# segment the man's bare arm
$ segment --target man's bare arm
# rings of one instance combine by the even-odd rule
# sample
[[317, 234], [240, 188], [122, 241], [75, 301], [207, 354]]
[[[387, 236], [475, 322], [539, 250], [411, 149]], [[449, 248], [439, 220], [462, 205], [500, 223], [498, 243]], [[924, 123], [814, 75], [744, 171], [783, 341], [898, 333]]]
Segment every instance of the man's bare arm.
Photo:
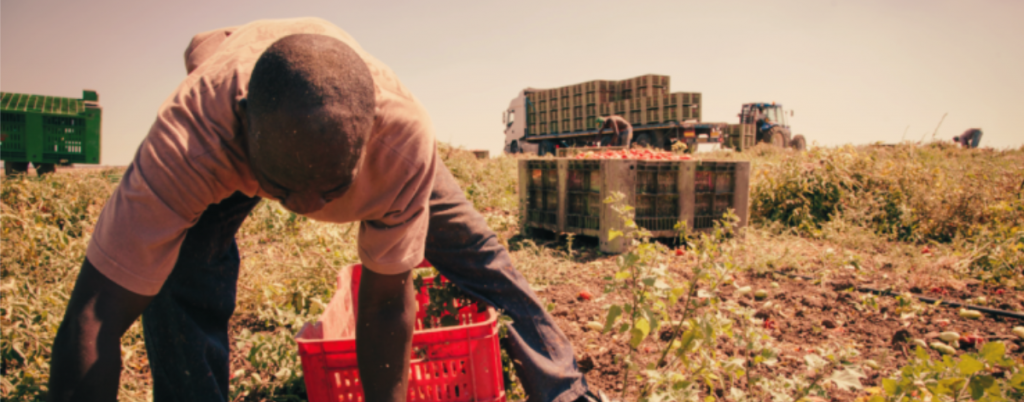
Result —
[[48, 401], [116, 401], [121, 369], [120, 338], [147, 307], [153, 297], [135, 294], [110, 280], [100, 272], [86, 259], [83, 264], [53, 345], [52, 350]]
[[417, 309], [411, 271], [395, 275], [382, 275], [363, 268], [359, 292], [356, 337], [357, 360], [366, 401], [379, 402], [406, 401], [413, 329]]

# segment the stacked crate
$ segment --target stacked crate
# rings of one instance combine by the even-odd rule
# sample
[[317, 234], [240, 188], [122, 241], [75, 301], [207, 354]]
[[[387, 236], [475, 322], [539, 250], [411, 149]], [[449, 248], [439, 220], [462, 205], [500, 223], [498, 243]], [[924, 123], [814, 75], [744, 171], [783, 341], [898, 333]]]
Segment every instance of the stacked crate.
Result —
[[568, 160], [567, 178], [568, 182], [566, 187], [568, 203], [565, 225], [582, 231], [596, 231], [591, 235], [596, 236], [600, 226], [600, 216], [602, 203], [601, 190], [600, 162], [595, 160]]
[[561, 180], [558, 176], [562, 169], [558, 169], [558, 162], [549, 160], [524, 160], [525, 167], [520, 167], [520, 182], [525, 184], [526, 188], [523, 193], [527, 198], [523, 204], [529, 205], [525, 216], [531, 226], [554, 231], [560, 226], [559, 213], [562, 203], [560, 198], [564, 191], [560, 186], [566, 180]]
[[608, 231], [624, 229], [622, 219], [604, 200], [616, 192], [624, 194], [623, 202], [635, 208], [635, 223], [659, 238], [672, 238], [678, 235], [676, 228], [677, 222], [684, 222], [691, 232], [709, 231], [726, 210], [732, 208], [740, 219], [740, 226], [746, 226], [748, 211], [750, 162], [741, 161], [695, 161], [603, 160], [584, 160], [558, 158], [553, 159], [520, 161], [521, 227], [525, 231], [531, 228], [598, 237], [601, 251], [614, 253], [623, 252], [626, 245], [621, 238], [608, 240]]
[[731, 124], [727, 125], [725, 130], [727, 135], [727, 144], [732, 148], [738, 151], [748, 149], [756, 144], [755, 129], [752, 124], [744, 124]]
[[529, 134], [554, 134], [595, 130], [599, 128], [596, 122], [597, 117], [615, 114], [623, 117], [635, 126], [681, 121], [700, 118], [700, 93], [670, 93], [669, 76], [649, 74], [619, 81], [597, 80], [551, 89], [535, 90], [526, 93]]
[[69, 164], [73, 163], [96, 164], [100, 163], [102, 110], [98, 101], [98, 94], [91, 90], [84, 90], [81, 99], [39, 95], [0, 92], [0, 158], [7, 163], [24, 162], [55, 164]]
[[672, 231], [679, 220], [679, 171], [682, 165], [678, 163], [671, 163], [643, 161], [638, 161], [636, 167], [636, 202], [635, 207], [636, 215], [635, 220], [639, 226], [652, 231]]

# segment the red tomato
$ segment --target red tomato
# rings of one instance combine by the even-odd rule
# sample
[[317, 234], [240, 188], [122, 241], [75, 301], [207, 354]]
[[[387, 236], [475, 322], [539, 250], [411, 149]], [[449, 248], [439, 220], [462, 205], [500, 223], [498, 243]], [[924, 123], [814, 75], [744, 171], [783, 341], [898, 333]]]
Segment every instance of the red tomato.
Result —
[[592, 295], [589, 291], [585, 290], [581, 290], [579, 293], [578, 298], [582, 300], [589, 300], [593, 297]]
[[997, 289], [993, 292], [997, 295], [1003, 295], [1005, 293], [1004, 289]]
[[675, 255], [678, 256], [683, 256], [685, 253], [686, 252], [682, 249], [676, 249], [675, 251]]
[[644, 149], [635, 149], [631, 150], [605, 151], [596, 153], [592, 151], [576, 155], [575, 159], [627, 159], [650, 160], [687, 160], [691, 159], [689, 155], [676, 155], [669, 152]]

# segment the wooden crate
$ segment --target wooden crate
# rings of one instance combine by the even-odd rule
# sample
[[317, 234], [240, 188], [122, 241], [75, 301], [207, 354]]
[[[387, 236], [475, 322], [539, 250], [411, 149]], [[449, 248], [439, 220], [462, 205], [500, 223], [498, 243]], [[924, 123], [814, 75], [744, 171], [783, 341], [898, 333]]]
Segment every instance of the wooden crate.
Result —
[[691, 233], [712, 230], [714, 222], [730, 207], [740, 219], [739, 226], [746, 226], [749, 215], [749, 197], [750, 163], [745, 161], [721, 161], [701, 160], [679, 161], [605, 160], [554, 159], [521, 160], [519, 164], [520, 186], [520, 225], [525, 235], [528, 229], [543, 229], [558, 233], [571, 233], [599, 238], [601, 252], [622, 253], [628, 244], [623, 238], [608, 240], [609, 230], [623, 230], [622, 220], [605, 200], [615, 192], [623, 193], [625, 203], [634, 207], [636, 212], [635, 221], [658, 238], [672, 238], [678, 235], [674, 227], [677, 222], [685, 222]]

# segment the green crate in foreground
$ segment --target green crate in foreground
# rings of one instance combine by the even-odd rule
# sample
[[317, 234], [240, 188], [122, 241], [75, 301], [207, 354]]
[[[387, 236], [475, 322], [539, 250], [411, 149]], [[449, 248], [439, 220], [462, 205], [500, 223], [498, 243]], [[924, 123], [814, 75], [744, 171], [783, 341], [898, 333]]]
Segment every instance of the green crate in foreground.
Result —
[[84, 90], [82, 99], [0, 92], [0, 160], [4, 161], [6, 170], [10, 171], [12, 166], [26, 166], [31, 161], [38, 171], [42, 168], [52, 170], [54, 165], [87, 164], [100, 164], [101, 117], [102, 112], [96, 91]]

